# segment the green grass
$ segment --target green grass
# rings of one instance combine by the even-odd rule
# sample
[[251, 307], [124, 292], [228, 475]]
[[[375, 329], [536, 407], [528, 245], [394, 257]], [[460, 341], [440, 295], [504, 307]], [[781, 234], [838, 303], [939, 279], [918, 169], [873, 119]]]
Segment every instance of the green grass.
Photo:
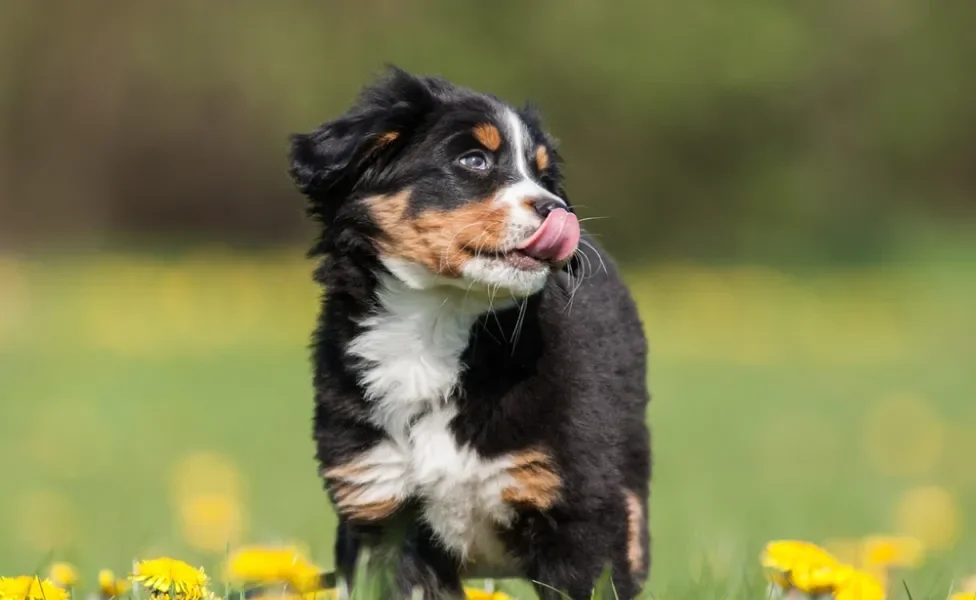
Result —
[[[906, 576], [914, 598], [944, 598], [954, 579], [976, 571], [976, 271], [966, 263], [947, 260], [871, 270], [821, 270], [789, 275], [762, 270], [681, 266], [628, 272], [652, 341], [651, 387], [655, 464], [652, 492], [653, 574], [649, 591], [663, 599], [763, 598], [757, 556], [767, 539], [800, 538], [815, 541], [908, 530], [947, 543], [930, 551], [922, 568]], [[188, 539], [180, 525], [180, 481], [199, 493], [196, 521], [234, 532], [242, 542], [302, 541], [324, 565], [330, 565], [334, 518], [317, 477], [310, 434], [311, 404], [307, 344], [317, 299], [298, 249], [273, 255], [198, 254], [155, 262], [134, 255], [0, 261], [0, 552], [0, 574], [32, 573], [52, 555], [79, 565], [89, 585], [101, 566], [126, 573], [133, 558], [169, 554], [214, 568], [222, 557], [216, 541]], [[229, 461], [233, 472], [205, 471], [200, 482], [173, 477], [176, 463], [197, 452], [213, 452]], [[932, 486], [945, 490], [954, 502], [957, 519], [920, 498], [914, 509], [898, 509], [910, 490]], [[239, 510], [239, 528], [223, 523], [229, 510]]]

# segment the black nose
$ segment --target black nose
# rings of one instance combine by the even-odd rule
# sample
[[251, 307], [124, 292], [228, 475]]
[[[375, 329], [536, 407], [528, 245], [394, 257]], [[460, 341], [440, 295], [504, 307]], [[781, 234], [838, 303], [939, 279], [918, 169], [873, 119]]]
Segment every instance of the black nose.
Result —
[[567, 205], [560, 200], [548, 197], [531, 199], [530, 202], [533, 209], [540, 217], [544, 219], [553, 211], [557, 209], [568, 209]]

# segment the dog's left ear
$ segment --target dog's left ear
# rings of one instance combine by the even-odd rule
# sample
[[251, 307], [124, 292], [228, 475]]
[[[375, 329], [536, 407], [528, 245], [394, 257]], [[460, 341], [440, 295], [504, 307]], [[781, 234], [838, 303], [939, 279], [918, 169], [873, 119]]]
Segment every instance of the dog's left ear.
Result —
[[432, 105], [433, 99], [425, 80], [394, 67], [388, 76], [364, 89], [355, 104], [347, 113], [332, 121], [325, 123], [310, 133], [292, 135], [291, 141], [289, 174], [302, 193], [310, 199], [309, 212], [327, 224], [331, 222], [337, 210], [361, 180], [397, 149]]

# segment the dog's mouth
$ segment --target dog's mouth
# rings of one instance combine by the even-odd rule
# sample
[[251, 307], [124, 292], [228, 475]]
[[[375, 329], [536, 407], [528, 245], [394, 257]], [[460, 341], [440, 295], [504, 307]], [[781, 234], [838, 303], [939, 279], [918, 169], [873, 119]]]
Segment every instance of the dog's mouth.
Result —
[[581, 231], [578, 219], [573, 213], [561, 208], [549, 213], [535, 232], [515, 248], [503, 251], [499, 250], [481, 253], [482, 256], [500, 261], [510, 266], [523, 270], [537, 270], [549, 266], [560, 267], [568, 261], [576, 251], [580, 242]]
[[549, 267], [550, 263], [535, 257], [531, 256], [523, 250], [519, 249], [504, 251], [494, 251], [480, 252], [478, 255], [484, 258], [500, 262], [517, 269], [527, 271], [534, 271]]

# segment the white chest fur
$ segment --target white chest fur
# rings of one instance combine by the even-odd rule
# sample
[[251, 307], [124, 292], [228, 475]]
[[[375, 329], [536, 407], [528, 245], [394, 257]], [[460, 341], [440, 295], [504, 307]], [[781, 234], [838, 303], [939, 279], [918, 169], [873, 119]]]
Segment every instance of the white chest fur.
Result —
[[512, 508], [502, 501], [502, 490], [514, 484], [508, 470], [513, 462], [507, 457], [485, 459], [470, 447], [459, 445], [448, 425], [457, 413], [452, 398], [462, 372], [461, 355], [468, 343], [471, 328], [484, 307], [461, 296], [445, 300], [428, 291], [412, 289], [395, 280], [387, 280], [379, 295], [381, 309], [362, 323], [363, 331], [350, 345], [347, 352], [364, 360], [360, 378], [372, 407], [372, 419], [389, 437], [358, 460], [359, 482], [369, 489], [363, 501], [420, 496], [425, 500], [425, 518], [444, 545], [461, 557], [487, 563], [504, 564], [504, 551], [494, 532], [496, 526], [509, 523], [513, 516]]

